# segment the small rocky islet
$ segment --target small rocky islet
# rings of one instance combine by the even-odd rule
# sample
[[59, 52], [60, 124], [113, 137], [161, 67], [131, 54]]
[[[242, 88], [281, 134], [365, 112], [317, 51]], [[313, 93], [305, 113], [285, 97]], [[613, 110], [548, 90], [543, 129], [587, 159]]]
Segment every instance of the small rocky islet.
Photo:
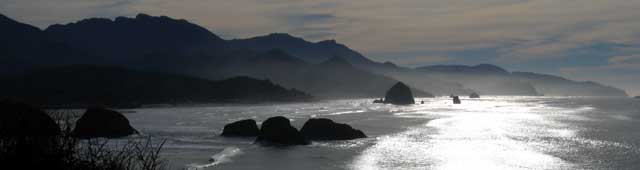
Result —
[[123, 115], [116, 111], [98, 107], [93, 108], [89, 108], [76, 123], [75, 129], [72, 131], [72, 135], [76, 137], [85, 139], [102, 137], [107, 138], [116, 138], [125, 137], [134, 134], [138, 134], [138, 131], [131, 126], [128, 119]]
[[[61, 129], [57, 122], [48, 114], [43, 110], [37, 107], [27, 104], [9, 101], [0, 101], [0, 130], [0, 136], [5, 137], [23, 137], [27, 136], [34, 137], [40, 137], [47, 136], [51, 137], [61, 135]], [[87, 109], [85, 113], [75, 122], [75, 127], [71, 132], [72, 136], [80, 139], [99, 138], [118, 138], [128, 136], [139, 132], [131, 126], [127, 118], [119, 112], [99, 107], [93, 107]]]
[[471, 93], [469, 96], [469, 98], [480, 98], [480, 95], [479, 94], [474, 92], [475, 93]]
[[270, 117], [262, 123], [260, 129], [258, 130], [256, 121], [252, 119], [247, 119], [238, 121], [225, 125], [221, 136], [226, 137], [256, 137], [255, 143], [265, 146], [280, 146], [303, 145], [310, 144], [310, 141], [343, 140], [349, 140], [368, 137], [360, 130], [354, 129], [350, 125], [334, 122], [333, 120], [325, 118], [313, 118], [306, 121], [300, 131], [291, 125], [290, 121], [287, 117], [280, 116]]
[[398, 82], [388, 90], [385, 94], [385, 95], [384, 99], [377, 99], [372, 102], [375, 103], [381, 103], [399, 105], [406, 105], [415, 104], [415, 102], [413, 94], [410, 87], [405, 84], [402, 82]]

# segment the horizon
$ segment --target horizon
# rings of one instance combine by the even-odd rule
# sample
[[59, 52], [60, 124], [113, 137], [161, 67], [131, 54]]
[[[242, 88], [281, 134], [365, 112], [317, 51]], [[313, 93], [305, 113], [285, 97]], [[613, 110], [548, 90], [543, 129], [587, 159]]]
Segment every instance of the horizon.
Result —
[[[215, 5], [218, 1], [202, 2], [188, 1], [184, 2], [154, 1], [149, 0], [112, 2], [63, 0], [48, 3], [36, 1], [27, 2], [10, 0], [0, 4], [0, 11], [9, 18], [44, 29], [49, 25], [70, 23], [89, 18], [114, 18], [120, 16], [132, 17], [139, 13], [182, 19], [201, 26], [224, 39], [241, 39], [277, 33], [286, 33], [313, 42], [330, 39], [335, 40], [359, 52], [371, 60], [381, 62], [390, 61], [400, 66], [413, 68], [422, 66], [459, 64], [464, 65], [490, 64], [497, 65], [511, 71], [533, 72], [556, 75], [579, 81], [592, 81], [624, 89], [631, 96], [640, 95], [640, 57], [639, 32], [632, 29], [640, 27], [640, 19], [633, 18], [635, 2], [620, 2], [599, 4], [595, 2], [585, 3], [583, 8], [568, 6], [566, 2], [497, 1], [493, 3], [478, 2], [454, 4], [441, 4], [433, 2], [402, 2], [390, 6], [389, 10], [382, 10], [380, 15], [368, 15], [370, 11], [355, 10], [364, 5], [375, 9], [390, 5], [385, 2], [354, 4], [332, 1], [308, 2], [272, 1], [268, 2], [246, 1], [227, 3], [224, 8]], [[245, 9], [234, 11], [230, 10], [241, 6], [256, 8], [255, 12]], [[528, 7], [546, 8], [544, 12], [537, 13]], [[530, 25], [543, 25], [548, 28], [535, 29]], [[418, 22], [422, 20], [439, 22], [435, 24]], [[438, 11], [432, 4], [439, 7], [446, 7], [446, 10]], [[194, 8], [188, 12], [179, 7]], [[389, 27], [390, 20], [397, 28]], [[402, 12], [401, 7], [412, 9]], [[472, 18], [471, 14], [483, 14]], [[231, 20], [226, 18], [240, 16]], [[466, 16], [477, 20], [466, 18], [460, 16]], [[597, 17], [593, 14], [604, 14]], [[510, 18], [524, 19], [519, 21]], [[404, 18], [399, 20], [393, 17]]]

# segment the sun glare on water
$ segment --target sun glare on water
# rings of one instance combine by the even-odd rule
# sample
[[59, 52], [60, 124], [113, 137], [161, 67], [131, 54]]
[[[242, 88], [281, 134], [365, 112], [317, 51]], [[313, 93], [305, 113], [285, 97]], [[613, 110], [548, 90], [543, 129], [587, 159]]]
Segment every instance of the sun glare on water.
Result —
[[446, 99], [434, 99], [423, 105], [412, 106], [408, 108], [400, 109], [395, 115], [415, 118], [419, 117], [434, 118], [426, 124], [413, 128], [400, 134], [379, 137], [376, 144], [362, 153], [353, 164], [353, 169], [362, 170], [395, 169], [419, 169], [452, 170], [485, 169], [491, 170], [502, 169], [563, 169], [570, 168], [570, 164], [556, 157], [545, 153], [544, 150], [550, 147], [557, 147], [537, 139], [547, 136], [558, 136], [570, 138], [574, 135], [573, 131], [552, 120], [547, 120], [543, 113], [551, 110], [558, 111], [558, 108], [553, 108], [540, 104], [526, 104], [501, 98], [483, 99], [470, 100], [464, 100], [462, 105], [453, 105]]

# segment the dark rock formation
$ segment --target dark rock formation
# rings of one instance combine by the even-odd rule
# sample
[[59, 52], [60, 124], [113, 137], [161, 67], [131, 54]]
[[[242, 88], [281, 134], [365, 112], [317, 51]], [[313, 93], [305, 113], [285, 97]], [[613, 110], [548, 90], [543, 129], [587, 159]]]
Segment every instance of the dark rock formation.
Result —
[[397, 82], [392, 88], [388, 90], [385, 96], [385, 103], [389, 103], [398, 105], [402, 105], [415, 104], [414, 98], [410, 88], [402, 82]]
[[640, 96], [636, 96], [635, 99], [640, 99]]
[[474, 92], [475, 93], [470, 94], [470, 96], [468, 97], [473, 98], [480, 98], [480, 95]]
[[221, 136], [230, 137], [253, 137], [258, 136], [259, 132], [260, 132], [257, 125], [255, 120], [251, 119], [247, 119], [238, 121], [225, 125], [225, 126], [221, 135]]
[[102, 108], [89, 108], [83, 115], [76, 123], [75, 129], [72, 131], [72, 135], [81, 138], [89, 138], [102, 137], [113, 138], [124, 137], [133, 134], [138, 133], [129, 123], [128, 119], [120, 113], [115, 111]]
[[289, 119], [281, 116], [272, 117], [263, 122], [261, 126], [260, 133], [255, 142], [264, 145], [288, 146], [291, 145], [305, 145], [310, 144], [299, 131], [295, 127], [291, 126]]
[[311, 140], [349, 140], [359, 138], [366, 138], [366, 136], [361, 130], [354, 129], [350, 126], [346, 124], [336, 123], [330, 119], [322, 118], [309, 119], [304, 125], [300, 131], [305, 138]]
[[453, 103], [456, 104], [461, 104], [461, 99], [460, 101], [459, 96], [454, 96], [453, 99]]
[[24, 104], [5, 101], [0, 101], [0, 137], [14, 137], [37, 136], [54, 136], [60, 134], [60, 130], [59, 127], [53, 119], [43, 111], [35, 107]]
[[382, 99], [376, 99], [372, 102], [375, 103], [384, 103], [384, 100]]

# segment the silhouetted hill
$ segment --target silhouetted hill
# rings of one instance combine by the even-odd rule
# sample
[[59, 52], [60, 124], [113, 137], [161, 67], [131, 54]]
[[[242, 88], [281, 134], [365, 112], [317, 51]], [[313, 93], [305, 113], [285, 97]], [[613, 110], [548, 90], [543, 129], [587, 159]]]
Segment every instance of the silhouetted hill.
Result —
[[400, 67], [392, 63], [380, 63], [369, 60], [361, 54], [333, 40], [311, 42], [286, 34], [278, 33], [246, 39], [224, 40], [202, 27], [184, 20], [140, 14], [133, 18], [121, 17], [113, 19], [94, 18], [67, 24], [58, 24], [50, 26], [44, 31], [0, 15], [0, 66], [0, 74], [13, 73], [45, 67], [81, 64], [116, 66], [142, 71], [175, 73], [208, 79], [218, 79], [239, 76], [248, 76], [272, 80], [287, 87], [293, 87], [328, 97], [369, 97], [380, 96], [383, 91], [399, 80], [420, 91], [427, 91], [440, 95], [456, 94], [465, 95], [476, 92], [486, 95], [565, 95], [620, 95], [621, 90], [592, 83], [568, 82], [575, 91], [560, 93], [566, 85], [555, 85], [542, 86], [546, 81], [528, 78], [520, 78], [497, 66], [485, 64], [474, 66], [455, 65], [451, 66], [444, 65], [424, 67], [416, 69]]
[[503, 95], [537, 95], [560, 96], [627, 96], [623, 90], [591, 82], [577, 82], [556, 76], [532, 73], [516, 72], [511, 73], [504, 69], [497, 66], [486, 64], [482, 64], [474, 66], [454, 65], [444, 65], [421, 67], [416, 69], [425, 74], [457, 82], [474, 91], [482, 94]]
[[294, 101], [306, 101], [312, 98], [308, 95], [299, 91], [286, 89], [267, 80], [259, 80], [247, 77], [236, 77], [224, 80], [214, 81], [190, 77], [174, 74], [134, 71], [117, 67], [94, 66], [88, 65], [69, 66], [39, 70], [3, 78], [3, 82], [0, 86], [0, 90], [4, 97], [41, 105], [86, 105], [101, 104], [117, 106], [128, 106], [142, 104], [190, 103], [225, 102], [271, 102]]
[[[384, 95], [385, 90], [397, 82], [397, 80], [365, 71], [355, 67], [341, 57], [333, 57], [324, 62], [316, 64], [308, 64], [296, 58], [289, 55], [281, 50], [272, 50], [248, 60], [248, 63], [242, 65], [234, 70], [228, 70], [230, 75], [247, 75], [252, 77], [267, 78], [285, 86], [303, 90], [312, 94], [315, 96], [325, 98], [334, 98], [375, 97], [380, 97]], [[430, 93], [415, 89], [416, 96], [425, 97], [432, 97]]]
[[33, 26], [21, 23], [0, 14], [0, 72], [7, 73], [12, 73], [21, 72], [38, 66], [56, 64], [64, 62], [66, 56], [71, 56], [71, 50], [65, 46], [49, 41], [41, 30]]
[[607, 86], [594, 82], [580, 82], [566, 79], [561, 77], [550, 75], [526, 72], [514, 72], [511, 74], [519, 80], [531, 83], [538, 91], [545, 95], [562, 96], [627, 96], [627, 93], [623, 90], [613, 87]]
[[449, 73], [470, 74], [498, 74], [496, 75], [505, 74], [509, 74], [509, 72], [504, 69], [494, 65], [488, 64], [480, 64], [478, 65], [473, 66], [461, 65], [440, 65], [428, 66], [416, 68], [416, 69], [428, 72], [441, 73]]
[[249, 49], [257, 51], [267, 51], [273, 49], [281, 49], [294, 56], [312, 64], [320, 63], [329, 59], [334, 56], [341, 56], [353, 64], [369, 64], [374, 62], [357, 52], [342, 44], [337, 43], [335, 40], [329, 40], [317, 42], [315, 43], [306, 41], [306, 40], [283, 33], [274, 33], [268, 35], [245, 39], [237, 39], [228, 41], [234, 48]]
[[167, 71], [185, 73], [198, 72], [215, 65], [211, 63], [220, 63], [226, 52], [225, 41], [204, 28], [184, 20], [171, 18], [163, 16], [157, 17], [139, 13], [135, 18], [118, 17], [113, 20], [101, 18], [93, 18], [63, 25], [59, 24], [49, 26], [45, 31], [47, 36], [58, 43], [65, 44], [75, 50], [83, 52], [87, 55], [73, 59], [79, 64], [114, 65], [138, 69], [154, 71]]
[[86, 19], [73, 23], [62, 25], [58, 24], [50, 26], [45, 30], [47, 35], [58, 41], [64, 42], [77, 49], [83, 49], [103, 55], [123, 55], [127, 56], [144, 55], [150, 49], [154, 49], [159, 50], [163, 48], [191, 48], [203, 45], [212, 45], [223, 44], [224, 40], [204, 28], [184, 20], [178, 20], [163, 16], [157, 17], [151, 16], [144, 14], [139, 14], [134, 18], [118, 17], [114, 20], [99, 18]]

